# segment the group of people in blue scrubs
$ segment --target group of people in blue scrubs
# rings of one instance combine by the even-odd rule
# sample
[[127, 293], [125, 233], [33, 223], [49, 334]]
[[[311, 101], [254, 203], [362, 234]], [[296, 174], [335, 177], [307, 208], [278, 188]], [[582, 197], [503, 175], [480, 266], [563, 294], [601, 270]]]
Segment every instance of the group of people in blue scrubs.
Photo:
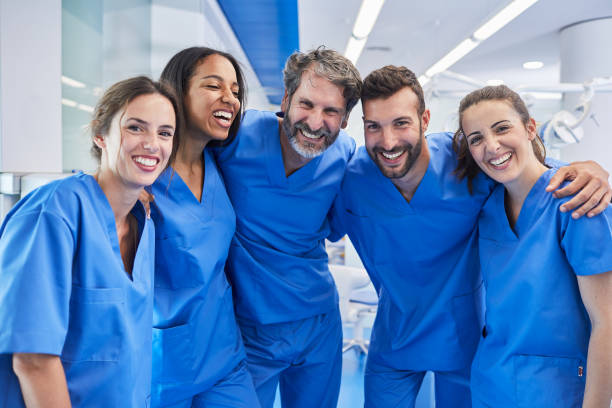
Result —
[[[285, 92], [279, 113], [244, 110], [246, 86], [240, 66], [232, 55], [205, 47], [192, 47], [175, 54], [161, 73], [162, 86], [139, 77], [111, 87], [99, 103], [92, 122], [95, 147], [103, 157], [96, 178], [82, 174], [44, 186], [22, 200], [7, 217], [0, 232], [0, 406], [219, 407], [272, 407], [278, 387], [283, 407], [336, 407], [340, 388], [342, 332], [336, 289], [328, 268], [324, 241], [349, 234], [379, 294], [379, 309], [373, 330], [365, 380], [366, 407], [412, 406], [426, 370], [435, 372], [437, 407], [518, 406], [512, 399], [501, 399], [516, 374], [507, 372], [524, 356], [543, 357], [537, 348], [521, 352], [524, 338], [546, 350], [549, 333], [571, 303], [580, 322], [554, 333], [557, 354], [545, 376], [529, 359], [519, 377], [543, 376], [542, 384], [525, 382], [542, 399], [543, 389], [557, 387], [557, 371], [578, 361], [581, 382], [572, 381], [580, 402], [587, 372], [593, 373], [590, 348], [587, 362], [583, 343], [599, 339], [597, 351], [605, 344], [606, 307], [602, 308], [609, 258], [593, 255], [609, 249], [610, 237], [603, 229], [610, 193], [606, 172], [595, 164], [576, 163], [548, 173], [540, 188], [556, 189], [566, 177], [576, 180], [554, 194], [567, 197], [583, 187], [587, 197], [558, 200], [543, 190], [531, 201], [548, 205], [547, 216], [558, 221], [561, 254], [569, 253], [564, 246], [582, 244], [568, 259], [578, 275], [600, 274], [604, 282], [553, 283], [561, 261], [552, 260], [547, 272], [538, 265], [537, 245], [517, 235], [509, 245], [488, 242], [486, 236], [502, 241], [497, 226], [486, 221], [488, 207], [497, 194], [504, 198], [505, 181], [473, 166], [462, 172], [461, 164], [478, 149], [460, 150], [461, 137], [450, 134], [424, 135], [430, 118], [417, 77], [406, 68], [389, 66], [375, 71], [363, 80], [352, 63], [335, 51], [323, 48], [289, 56], [284, 71]], [[356, 150], [354, 141], [342, 130], [359, 98], [363, 104], [366, 146]], [[602, 362], [586, 382], [588, 398], [598, 398], [609, 377]], [[572, 232], [577, 221], [599, 231], [599, 247]], [[511, 323], [497, 299], [515, 308], [516, 297], [525, 302], [522, 319]], [[514, 281], [528, 256], [535, 274], [523, 283]], [[157, 91], [126, 90], [129, 81], [148, 81]], [[548, 230], [533, 228], [538, 245], [549, 245]], [[560, 204], [579, 215], [587, 212], [594, 217], [577, 220], [557, 210]], [[500, 155], [487, 159], [508, 167], [518, 155]], [[523, 286], [551, 280], [525, 299]], [[486, 362], [469, 370], [476, 349]], [[462, 129], [472, 128], [472, 117], [462, 112]], [[539, 293], [560, 293], [552, 306]], [[496, 234], [478, 235], [485, 222]], [[557, 311], [549, 326], [542, 325], [550, 310]], [[504, 271], [508, 284], [496, 281], [498, 269]], [[486, 327], [482, 309], [485, 287], [487, 295]], [[489, 400], [484, 394], [497, 389], [501, 395]], [[577, 352], [573, 356], [562, 355], [564, 346]], [[551, 406], [549, 398], [538, 406]]]

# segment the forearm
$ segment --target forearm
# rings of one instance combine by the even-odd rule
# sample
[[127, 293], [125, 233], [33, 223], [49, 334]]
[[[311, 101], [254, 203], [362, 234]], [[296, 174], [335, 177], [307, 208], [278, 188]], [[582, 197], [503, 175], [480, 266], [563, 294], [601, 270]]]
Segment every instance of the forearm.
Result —
[[591, 334], [589, 345], [587, 363], [587, 374], [583, 408], [609, 408], [612, 398], [612, 324], [608, 324], [602, 327], [593, 327]]
[[60, 360], [58, 356], [40, 354], [20, 353], [13, 354], [13, 369], [18, 378], [25, 404], [29, 408], [67, 408], [71, 406], [64, 370]]

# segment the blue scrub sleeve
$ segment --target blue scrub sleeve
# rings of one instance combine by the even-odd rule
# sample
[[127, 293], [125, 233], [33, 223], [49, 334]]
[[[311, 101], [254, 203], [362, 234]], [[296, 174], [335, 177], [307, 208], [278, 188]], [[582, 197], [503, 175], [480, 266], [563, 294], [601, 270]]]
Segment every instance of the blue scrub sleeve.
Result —
[[607, 209], [602, 213], [592, 218], [582, 217], [576, 220], [572, 219], [568, 213], [564, 214], [566, 218], [567, 226], [561, 242], [561, 245], [569, 262], [577, 275], [592, 275], [612, 271], [612, 205], [608, 205]]
[[330, 227], [330, 235], [326, 238], [330, 241], [335, 242], [341, 239], [347, 232], [344, 222], [343, 216], [344, 208], [342, 198], [342, 193], [339, 193], [336, 197], [332, 206], [328, 214], [328, 219]]
[[9, 219], [4, 227], [0, 241], [0, 336], [0, 353], [28, 352], [61, 355], [68, 326], [73, 256], [75, 245], [74, 237], [65, 221], [54, 215], [46, 212], [18, 214]]
[[567, 166], [569, 163], [558, 160], [553, 158], [547, 157], [545, 159], [545, 165], [551, 168], [559, 169], [560, 168], [564, 166]]

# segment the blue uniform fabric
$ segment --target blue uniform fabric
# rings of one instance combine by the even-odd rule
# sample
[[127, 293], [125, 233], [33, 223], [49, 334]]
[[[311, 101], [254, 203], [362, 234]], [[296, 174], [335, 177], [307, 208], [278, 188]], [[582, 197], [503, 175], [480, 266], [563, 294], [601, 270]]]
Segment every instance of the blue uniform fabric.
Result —
[[[493, 188], [493, 182], [482, 175], [474, 179], [474, 195], [470, 194], [465, 181], [460, 182], [453, 173], [456, 163], [450, 132], [427, 135], [430, 158], [428, 167], [411, 201], [407, 202], [389, 178], [384, 176], [362, 146], [349, 163], [343, 184], [331, 217], [333, 230], [338, 232], [331, 239], [337, 239], [347, 232], [379, 294], [379, 307], [372, 331], [366, 371], [365, 391], [367, 400], [378, 400], [379, 406], [394, 406], [394, 401], [414, 401], [425, 371], [446, 373], [450, 379], [455, 377], [468, 397], [456, 395], [456, 401], [463, 399], [469, 403], [469, 366], [479, 340], [482, 298], [477, 247], [477, 221], [480, 210]], [[388, 394], [382, 393], [378, 385], [386, 382], [391, 389], [397, 385], [400, 389]]]
[[12, 371], [12, 352], [41, 353], [61, 356], [73, 407], [143, 407], [149, 405], [151, 384], [151, 331], [153, 307], [154, 229], [152, 221], [146, 218], [141, 206], [137, 205], [132, 212], [138, 218], [140, 237], [131, 275], [126, 272], [121, 257], [113, 212], [101, 188], [93, 177], [83, 174], [52, 182], [34, 191], [17, 203], [7, 216], [0, 230], [0, 373], [0, 407], [24, 407], [17, 378]]
[[504, 208], [504, 186], [499, 184], [486, 204], [479, 220], [479, 243], [482, 271], [486, 288], [486, 336], [481, 341], [472, 366], [472, 383], [473, 403], [475, 407], [501, 406], [508, 407], [528, 406], [533, 408], [554, 407], [581, 407], [587, 371], [586, 358], [590, 333], [590, 323], [579, 292], [576, 275], [592, 275], [612, 270], [612, 205], [596, 217], [573, 220], [570, 213], [561, 213], [558, 207], [572, 197], [557, 200], [544, 190], [556, 170], [552, 169], [543, 174], [526, 197], [514, 229], [510, 227]]
[[[155, 198], [151, 212], [156, 225], [156, 249], [153, 348], [153, 375], [152, 398], [154, 407], [165, 406], [187, 401], [189, 407], [194, 398], [204, 399], [207, 393], [222, 392], [214, 389], [237, 369], [246, 356], [234, 314], [231, 288], [226, 278], [224, 268], [231, 240], [235, 230], [235, 214], [212, 154], [207, 148], [203, 153], [205, 176], [201, 203], [171, 166], [163, 172], [151, 188]], [[237, 376], [243, 383], [228, 387], [227, 381], [223, 384], [236, 400], [235, 407], [257, 407], [257, 400], [250, 375]]]
[[[274, 113], [249, 110], [244, 115], [238, 135], [232, 144], [215, 152], [237, 216], [236, 233], [231, 245], [226, 269], [234, 288], [234, 302], [240, 326], [247, 323], [258, 328], [254, 331], [242, 332], [247, 350], [249, 368], [251, 372], [268, 367], [276, 371], [274, 357], [267, 361], [252, 361], [249, 349], [270, 349], [274, 346], [266, 341], [267, 331], [276, 332], [278, 323], [297, 324], [306, 319], [316, 320], [327, 314], [338, 314], [338, 295], [329, 271], [324, 239], [331, 233], [327, 216], [341, 183], [347, 163], [355, 148], [354, 141], [342, 131], [326, 151], [286, 178], [280, 143], [279, 120]], [[325, 389], [337, 398], [336, 378], [310, 377], [305, 376], [296, 387], [301, 387], [303, 399], [315, 394], [319, 388]], [[336, 355], [341, 339], [341, 330], [336, 330], [337, 340], [313, 349], [316, 360], [327, 360], [327, 364], [336, 364]], [[305, 336], [315, 340], [319, 335], [317, 330], [296, 331], [285, 339], [296, 355], [306, 351], [296, 349], [311, 343]], [[327, 336], [330, 327], [320, 326], [321, 335]], [[311, 406], [326, 407], [310, 399]], [[261, 384], [254, 378], [259, 394]], [[341, 375], [339, 369], [332, 375]], [[339, 320], [334, 323], [341, 329]]]

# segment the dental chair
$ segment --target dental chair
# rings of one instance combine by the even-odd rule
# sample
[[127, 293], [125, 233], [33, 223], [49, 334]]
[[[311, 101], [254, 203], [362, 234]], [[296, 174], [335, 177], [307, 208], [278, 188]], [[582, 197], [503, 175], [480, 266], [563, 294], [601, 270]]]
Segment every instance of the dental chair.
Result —
[[351, 349], [356, 349], [358, 353], [368, 354], [369, 340], [364, 338], [364, 329], [371, 328], [376, 314], [378, 299], [377, 293], [369, 278], [365, 269], [341, 265], [336, 265], [330, 264], [329, 267], [336, 284], [339, 295], [339, 302], [340, 310], [343, 326], [352, 328], [353, 334], [352, 339], [345, 339], [343, 343], [343, 353]]

